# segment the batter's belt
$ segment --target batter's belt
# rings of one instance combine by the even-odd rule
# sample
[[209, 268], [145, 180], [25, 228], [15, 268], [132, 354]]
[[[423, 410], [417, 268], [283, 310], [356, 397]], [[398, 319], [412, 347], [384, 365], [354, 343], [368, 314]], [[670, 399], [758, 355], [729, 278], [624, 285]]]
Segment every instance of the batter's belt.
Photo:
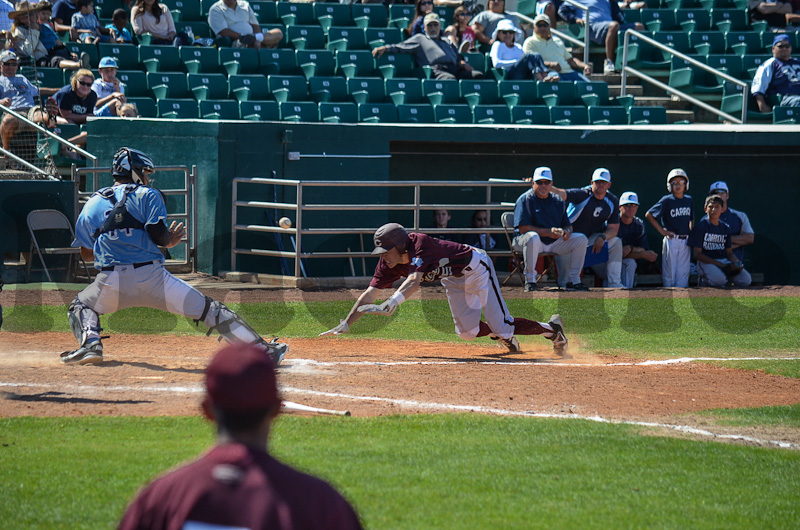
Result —
[[[154, 259], [153, 261], [134, 263], [132, 265], [134, 269], [139, 268], [157, 263]], [[112, 271], [118, 266], [123, 266], [128, 264], [117, 264], [119, 265], [114, 265], [103, 267], [100, 270], [104, 272], [108, 271]]]

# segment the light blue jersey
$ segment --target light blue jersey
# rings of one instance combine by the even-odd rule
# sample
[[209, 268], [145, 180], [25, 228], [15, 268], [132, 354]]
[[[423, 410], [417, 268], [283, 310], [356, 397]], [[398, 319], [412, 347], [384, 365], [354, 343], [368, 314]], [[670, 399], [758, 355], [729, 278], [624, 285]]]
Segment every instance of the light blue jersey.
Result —
[[[99, 270], [103, 268], [115, 265], [139, 263], [156, 260], [163, 263], [164, 259], [162, 252], [152, 240], [146, 230], [131, 228], [110, 231], [94, 238], [95, 231], [102, 226], [113, 206], [111, 201], [96, 193], [89, 200], [84, 207], [76, 224], [76, 237], [72, 247], [83, 247], [93, 249], [95, 257], [95, 268]], [[128, 197], [125, 207], [130, 214], [145, 225], [152, 225], [167, 219], [167, 213], [165, 203], [159, 191], [145, 186], [138, 186]], [[119, 202], [123, 197], [126, 184], [118, 184], [113, 187], [115, 197]]]

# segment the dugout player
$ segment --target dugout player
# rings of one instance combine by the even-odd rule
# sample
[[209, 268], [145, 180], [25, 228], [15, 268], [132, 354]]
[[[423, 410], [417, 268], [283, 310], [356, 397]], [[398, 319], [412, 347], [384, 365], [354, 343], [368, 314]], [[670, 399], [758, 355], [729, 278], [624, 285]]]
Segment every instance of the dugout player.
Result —
[[687, 174], [682, 168], [674, 168], [668, 173], [666, 186], [670, 193], [661, 197], [658, 202], [646, 212], [645, 217], [663, 238], [662, 247], [662, 281], [664, 287], [674, 287], [685, 288], [689, 287], [690, 263], [690, 251], [688, 243], [689, 236], [694, 224], [692, 197], [684, 193], [689, 190], [689, 179]]
[[203, 456], [157, 479], [142, 491], [128, 508], [119, 525], [120, 530], [225, 529], [258, 529], [359, 530], [361, 526], [353, 508], [337, 491], [324, 481], [297, 471], [275, 459], [266, 451], [271, 425], [280, 408], [274, 365], [260, 350], [250, 345], [237, 344], [228, 346], [217, 354], [206, 369], [206, 396], [201, 406], [207, 418], [217, 424], [217, 444]]
[[719, 220], [724, 202], [722, 198], [716, 195], [711, 195], [705, 199], [705, 211], [707, 215], [693, 228], [689, 240], [689, 245], [693, 247], [699, 276], [707, 281], [708, 285], [714, 287], [724, 287], [728, 286], [745, 287], [751, 285], [751, 274], [744, 269], [743, 265], [732, 249], [730, 226]]
[[177, 245], [187, 232], [183, 224], [172, 222], [169, 228], [165, 224], [167, 213], [164, 197], [159, 191], [148, 186], [155, 167], [149, 155], [135, 149], [123, 147], [114, 155], [112, 166], [113, 186], [99, 190], [87, 201], [76, 222], [74, 247], [80, 247], [83, 260], [93, 260], [98, 273], [93, 283], [77, 295], [69, 307], [68, 315], [71, 328], [79, 343], [79, 349], [61, 353], [61, 361], [66, 364], [99, 364], [103, 361], [99, 316], [130, 307], [149, 307], [188, 317], [209, 327], [209, 334], [216, 329], [226, 341], [254, 344], [269, 354], [278, 366], [289, 347], [273, 339], [269, 344], [239, 316], [220, 302], [211, 299], [171, 274], [163, 267], [164, 257], [159, 247], [171, 248]]
[[[371, 253], [381, 255], [368, 289], [362, 293], [345, 319], [337, 326], [319, 335], [337, 335], [348, 332], [352, 324], [364, 314], [392, 315], [398, 306], [418, 290], [422, 281], [430, 282], [440, 279], [445, 289], [457, 333], [462, 339], [469, 340], [484, 336], [497, 340], [513, 353], [521, 351], [516, 335], [542, 335], [551, 340], [556, 354], [563, 355], [567, 345], [561, 317], [553, 314], [548, 324], [511, 316], [502, 297], [492, 261], [483, 250], [458, 243], [437, 239], [421, 233], [409, 233], [398, 223], [388, 223], [379, 228], [374, 235], [375, 250]], [[395, 281], [405, 277], [404, 281], [394, 294], [380, 305], [374, 304], [380, 289], [390, 288]], [[482, 310], [486, 321], [480, 320]]]

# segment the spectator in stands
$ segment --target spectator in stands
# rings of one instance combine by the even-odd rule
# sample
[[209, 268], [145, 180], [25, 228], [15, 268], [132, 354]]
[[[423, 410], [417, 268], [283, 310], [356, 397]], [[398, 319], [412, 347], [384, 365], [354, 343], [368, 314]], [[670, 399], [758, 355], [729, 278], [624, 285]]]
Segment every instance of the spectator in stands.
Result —
[[[553, 187], [553, 192], [558, 194], [568, 205], [567, 214], [576, 234], [581, 233], [587, 237], [588, 249], [584, 263], [591, 266], [594, 272], [603, 279], [603, 286], [610, 288], [623, 288], [621, 280], [622, 256], [622, 241], [617, 237], [619, 228], [619, 202], [616, 196], [608, 191], [611, 186], [611, 175], [607, 168], [598, 168], [594, 171], [590, 186], [565, 190]], [[608, 258], [602, 257], [607, 252]]]
[[122, 530], [169, 528], [199, 529], [292, 528], [315, 530], [359, 530], [361, 526], [355, 510], [337, 491], [324, 481], [297, 471], [275, 459], [267, 450], [272, 423], [280, 411], [281, 400], [277, 386], [275, 368], [269, 356], [251, 345], [239, 344], [226, 347], [214, 356], [205, 371], [205, 397], [202, 403], [202, 410], [206, 418], [216, 423], [217, 444], [199, 458], [158, 478], [140, 492], [127, 509], [118, 527]]
[[118, 107], [117, 112], [119, 117], [131, 118], [135, 118], [139, 117], [138, 110], [135, 104], [131, 103], [126, 103]]
[[751, 276], [743, 267], [741, 261], [737, 258], [732, 249], [730, 229], [726, 223], [720, 221], [720, 217], [723, 206], [723, 199], [716, 195], [711, 195], [705, 199], [705, 211], [707, 215], [693, 228], [689, 241], [690, 246], [694, 247], [693, 251], [700, 279], [713, 287], [735, 286], [740, 287], [748, 287], [751, 283]]
[[720, 220], [729, 226], [731, 233], [731, 248], [738, 259], [744, 263], [744, 246], [754, 243], [754, 232], [747, 215], [743, 212], [728, 207], [729, 193], [728, 185], [723, 181], [716, 181], [710, 187], [709, 194], [720, 196], [723, 201], [722, 211], [720, 215]]
[[520, 28], [520, 22], [518, 17], [505, 11], [505, 0], [488, 0], [488, 10], [483, 11], [471, 19], [470, 24], [476, 36], [477, 41], [488, 46], [494, 43], [493, 35], [498, 23], [502, 20], [507, 19], [511, 21], [515, 27]]
[[444, 33], [460, 53], [465, 53], [474, 50], [475, 42], [475, 36], [474, 32], [468, 23], [472, 15], [466, 7], [462, 6], [455, 10], [454, 15], [453, 24], [447, 27]]
[[424, 18], [426, 33], [414, 35], [400, 44], [381, 46], [373, 49], [373, 56], [377, 58], [386, 53], [405, 53], [413, 55], [418, 66], [431, 66], [433, 79], [475, 79], [484, 77], [483, 73], [473, 69], [457, 51], [453, 45], [441, 37], [440, 17], [435, 13], [430, 13]]
[[129, 44], [133, 44], [133, 38], [128, 28], [129, 18], [128, 12], [126, 10], [119, 8], [114, 11], [112, 17], [112, 22], [104, 27], [109, 30], [114, 41], [118, 43]]
[[15, 9], [6, 15], [12, 21], [11, 32], [11, 38], [7, 46], [13, 49], [18, 57], [20, 66], [29, 66], [47, 56], [47, 51], [40, 39], [40, 32], [36, 23], [38, 18], [37, 13], [41, 8], [37, 5], [32, 5], [26, 0], [16, 4]]
[[[582, 0], [582, 4], [590, 8], [590, 18], [587, 30], [590, 34], [590, 39], [597, 44], [605, 46], [606, 58], [604, 62], [604, 74], [612, 74], [616, 72], [615, 66], [618, 38], [618, 33], [633, 29], [640, 31], [646, 29], [642, 23], [626, 24], [624, 16], [616, 2], [609, 0]], [[559, 16], [567, 22], [587, 26], [584, 11], [564, 2], [558, 12]]]
[[[485, 250], [491, 250], [495, 248], [497, 243], [494, 237], [490, 234], [483, 233], [481, 234], [466, 234], [462, 239], [462, 243], [468, 245]], [[479, 229], [489, 227], [491, 223], [490, 218], [490, 212], [487, 210], [477, 210], [472, 214], [471, 227]]]
[[791, 57], [792, 47], [788, 34], [777, 34], [773, 41], [772, 49], [773, 57], [763, 62], [757, 69], [751, 87], [751, 92], [755, 98], [760, 112], [765, 113], [771, 113], [772, 109], [765, 96], [778, 95], [782, 96], [780, 106], [800, 106], [800, 60]]
[[619, 0], [617, 3], [621, 10], [627, 9], [636, 10], [640, 10], [648, 7], [645, 1], [635, 0]]
[[557, 13], [562, 3], [562, 0], [538, 0], [536, 4], [535, 13], [537, 16], [544, 15], [548, 17], [551, 26], [556, 27], [558, 18]]
[[536, 53], [540, 55], [548, 69], [547, 76], [562, 81], [589, 81], [588, 77], [592, 72], [592, 64], [584, 62], [572, 56], [561, 39], [553, 36], [550, 29], [550, 18], [545, 14], [535, 16], [534, 23], [534, 34], [525, 40], [522, 48], [525, 53]]
[[119, 107], [127, 102], [124, 93], [124, 86], [116, 76], [118, 64], [115, 58], [111, 57], [103, 57], [100, 61], [98, 69], [101, 77], [95, 80], [91, 88], [97, 95], [97, 100], [94, 112], [95, 116], [116, 116]]
[[622, 242], [622, 283], [624, 287], [629, 289], [634, 287], [638, 259], [643, 259], [651, 263], [655, 262], [657, 258], [657, 253], [649, 249], [645, 226], [642, 220], [636, 216], [639, 205], [638, 195], [634, 192], [629, 191], [622, 194], [620, 198], [620, 225], [618, 236]]
[[77, 30], [71, 26], [72, 16], [79, 11], [79, 10], [76, 4], [73, 0], [57, 0], [53, 7], [53, 14], [52, 19], [55, 31], [60, 34], [68, 32], [71, 40], [77, 40]]
[[[38, 89], [25, 77], [17, 72], [19, 64], [18, 57], [13, 51], [5, 50], [0, 55], [0, 104], [26, 117], [31, 121], [48, 128], [55, 123], [50, 123], [48, 114], [36, 103], [35, 98], [40, 94], [45, 96], [54, 94], [57, 89], [42, 88]], [[10, 151], [12, 138], [18, 131], [30, 128], [26, 122], [20, 123], [20, 120], [8, 113], [4, 113], [0, 126], [0, 137], [4, 149]]]
[[151, 44], [158, 45], [172, 45], [176, 39], [177, 33], [172, 15], [169, 9], [155, 0], [138, 0], [131, 11], [131, 23], [134, 33], [138, 38], [147, 33], [151, 35]]
[[766, 1], [762, 0], [748, 0], [747, 4], [749, 16], [751, 21], [763, 20], [767, 22], [770, 27], [777, 28], [783, 28], [796, 22], [800, 21], [800, 15], [794, 13], [792, 2], [788, 1], [785, 2], [773, 0]]
[[574, 232], [567, 215], [566, 204], [559, 194], [552, 192], [553, 177], [550, 167], [539, 167], [534, 171], [531, 189], [522, 194], [516, 201], [514, 216], [515, 236], [513, 242], [514, 249], [523, 253], [525, 265], [525, 292], [534, 291], [537, 287], [536, 283], [537, 275], [535, 267], [540, 253], [545, 252], [568, 256], [568, 266], [560, 268], [559, 284], [568, 290], [589, 290], [582, 282], [580, 276], [584, 261], [587, 244], [586, 235]]
[[[80, 69], [71, 76], [70, 84], [62, 88], [56, 93], [55, 98], [58, 104], [61, 117], [66, 123], [79, 124], [85, 124], [88, 117], [93, 115], [97, 100], [97, 94], [91, 89], [95, 78], [90, 70]], [[71, 143], [81, 146], [86, 146], [86, 132], [84, 132]]]
[[424, 17], [433, 11], [433, 0], [417, 0], [415, 6], [415, 16], [409, 25], [405, 30], [406, 36], [409, 37], [421, 33], [425, 33], [423, 25]]
[[110, 31], [104, 27], [101, 26], [99, 20], [94, 12], [94, 7], [93, 0], [77, 0], [76, 4], [79, 10], [72, 16], [71, 25], [77, 32], [78, 36], [78, 41], [86, 43], [95, 44], [102, 42], [109, 42], [112, 40]]
[[3, 38], [7, 38], [11, 30], [11, 21], [9, 15], [11, 12], [15, 10], [14, 5], [8, 0], [0, 0], [0, 35]]
[[[438, 209], [433, 211], [433, 223], [427, 228], [450, 228], [449, 223], [451, 219], [451, 213], [446, 209]], [[456, 234], [448, 233], [429, 233], [430, 236], [445, 240], [458, 242], [459, 238]]]
[[492, 37], [493, 43], [490, 51], [493, 67], [506, 71], [506, 80], [517, 80], [532, 79], [538, 81], [545, 80], [547, 68], [539, 53], [525, 53], [520, 45], [516, 41], [517, 35], [521, 38], [523, 34], [510, 20], [504, 19], [498, 23]]
[[80, 68], [90, 68], [90, 55], [86, 52], [82, 52], [80, 58], [75, 54], [70, 52], [59, 38], [54, 28], [51, 20], [52, 14], [52, 4], [46, 0], [42, 0], [35, 5], [39, 10], [37, 14], [38, 18], [39, 38], [42, 44], [47, 51], [46, 57], [37, 60], [37, 66], [54, 67], [70, 70], [76, 70]]
[[276, 48], [284, 36], [280, 29], [272, 29], [266, 32], [262, 32], [255, 14], [249, 4], [243, 0], [219, 0], [211, 6], [208, 16], [208, 23], [216, 38], [216, 45], [221, 46], [246, 47], [258, 49], [262, 47], [269, 48]]

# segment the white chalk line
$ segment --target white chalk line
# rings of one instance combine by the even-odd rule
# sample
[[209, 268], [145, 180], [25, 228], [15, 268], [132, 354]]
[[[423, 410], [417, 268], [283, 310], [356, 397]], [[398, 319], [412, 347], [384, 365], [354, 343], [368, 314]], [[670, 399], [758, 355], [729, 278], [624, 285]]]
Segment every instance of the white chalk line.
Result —
[[[598, 416], [585, 416], [574, 414], [539, 413], [530, 411], [517, 411], [474, 405], [460, 405], [373, 396], [363, 396], [282, 386], [281, 391], [286, 392], [358, 401], [365, 401], [394, 404], [403, 407], [423, 409], [487, 413], [508, 416], [518, 416], [555, 419], [580, 419], [602, 423], [660, 428], [669, 429], [694, 435], [722, 439], [737, 440], [764, 445], [772, 445], [786, 449], [800, 450], [800, 444], [777, 440], [766, 440], [738, 434], [721, 434], [684, 425], [609, 419]], [[155, 392], [197, 394], [204, 392], [203, 384], [184, 386], [110, 386], [72, 385], [57, 385], [46, 383], [14, 383], [0, 382], [1, 387], [53, 388], [61, 391], [65, 390], [92, 395], [101, 394], [105, 392]]]
[[320, 361], [309, 359], [290, 358], [285, 360], [282, 366], [290, 368], [294, 365], [334, 366], [401, 366], [424, 365], [458, 365], [473, 364], [517, 366], [546, 366], [579, 367], [635, 366], [655, 366], [677, 364], [682, 364], [701, 361], [765, 361], [786, 360], [799, 361], [800, 357], [744, 357], [724, 358], [698, 357], [684, 357], [680, 358], [657, 360], [650, 360], [638, 362], [627, 362], [600, 364], [565, 362], [559, 359], [546, 358], [536, 361], [496, 360], [468, 359], [461, 361], [331, 361]]

